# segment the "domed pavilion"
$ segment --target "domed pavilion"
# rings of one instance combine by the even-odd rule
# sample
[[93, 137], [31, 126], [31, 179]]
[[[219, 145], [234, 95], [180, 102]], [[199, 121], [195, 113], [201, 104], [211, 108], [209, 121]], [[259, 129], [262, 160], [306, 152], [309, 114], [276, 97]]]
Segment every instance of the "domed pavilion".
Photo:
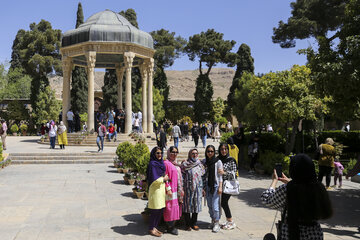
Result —
[[66, 123], [66, 115], [70, 107], [70, 91], [72, 70], [74, 66], [84, 67], [87, 71], [88, 81], [88, 121], [87, 125], [89, 131], [94, 130], [94, 72], [95, 68], [115, 69], [118, 83], [117, 88], [118, 99], [117, 104], [117, 109], [123, 109], [122, 94], [122, 81], [125, 73], [125, 110], [126, 114], [125, 125], [125, 133], [131, 132], [132, 128], [132, 120], [131, 71], [134, 66], [140, 69], [142, 80], [142, 110], [143, 118], [142, 123], [144, 133], [153, 133], [152, 117], [153, 115], [153, 100], [152, 95], [154, 62], [153, 57], [155, 52], [151, 35], [132, 26], [129, 21], [122, 16], [110, 10], [106, 10], [95, 14], [88, 18], [86, 22], [82, 24], [76, 29], [70, 30], [65, 33], [62, 39], [62, 46], [60, 50], [62, 57], [63, 79], [63, 99], [62, 120]]

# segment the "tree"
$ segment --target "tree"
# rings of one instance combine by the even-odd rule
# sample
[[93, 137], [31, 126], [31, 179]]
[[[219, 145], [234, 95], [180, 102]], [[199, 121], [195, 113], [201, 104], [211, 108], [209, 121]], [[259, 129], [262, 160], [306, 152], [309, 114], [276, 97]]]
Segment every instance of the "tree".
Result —
[[208, 116], [212, 110], [212, 104], [211, 102], [213, 94], [213, 89], [211, 81], [206, 73], [203, 75], [199, 75], [197, 79], [196, 80], [196, 85], [195, 96], [194, 111], [195, 119], [199, 122], [204, 122], [207, 118], [208, 120]]
[[37, 124], [41, 124], [50, 120], [57, 120], [61, 108], [61, 104], [60, 101], [55, 98], [55, 91], [51, 90], [50, 86], [46, 86], [44, 90], [45, 91], [40, 92], [40, 93], [37, 99], [38, 102], [35, 105], [37, 109], [33, 109], [33, 115], [34, 119], [36, 119], [35, 123]]
[[238, 57], [237, 62], [237, 67], [227, 99], [228, 109], [227, 107], [227, 112], [230, 113], [232, 112], [234, 107], [237, 103], [234, 101], [235, 93], [236, 90], [241, 88], [242, 86], [239, 84], [244, 83], [240, 81], [240, 80], [244, 72], [254, 73], [254, 60], [252, 56], [251, 55], [251, 50], [249, 46], [243, 43], [239, 48], [237, 53]]
[[223, 112], [224, 113], [227, 106], [226, 106], [225, 102], [222, 98], [218, 97], [212, 104], [212, 107], [211, 116], [213, 116], [213, 120], [216, 122], [222, 121], [220, 120], [224, 118], [223, 116]]
[[[349, 0], [298, 0], [290, 4], [292, 9], [291, 14], [293, 15], [288, 19], [287, 24], [280, 20], [278, 27], [273, 29], [274, 34], [272, 38], [274, 43], [279, 43], [281, 47], [286, 48], [296, 47], [295, 39], [306, 39], [312, 37], [325, 37], [329, 41], [334, 40], [338, 34], [336, 31], [341, 27], [344, 14], [345, 7], [348, 1]], [[330, 32], [332, 32], [331, 37], [326, 37]]]
[[296, 134], [299, 123], [302, 119], [315, 121], [321, 113], [327, 113], [326, 101], [316, 96], [316, 95], [312, 89], [314, 84], [310, 76], [311, 72], [309, 68], [295, 65], [290, 71], [285, 71], [273, 73], [269, 73], [260, 78], [256, 77], [250, 82], [249, 104], [249, 108], [254, 110], [259, 117], [266, 123], [270, 123], [280, 125], [291, 126], [292, 128], [292, 132], [291, 137], [287, 139], [285, 154], [288, 155], [294, 147]]
[[180, 57], [181, 53], [182, 53], [187, 41], [179, 36], [175, 37], [175, 32], [170, 32], [164, 29], [159, 29], [161, 30], [154, 31], [150, 33], [152, 35], [154, 42], [154, 47], [156, 51], [154, 55], [155, 67], [154, 82], [154, 86], [163, 94], [164, 98], [164, 105], [165, 109], [168, 109], [168, 102], [169, 88], [166, 75], [164, 69], [168, 67], [172, 66], [176, 58]]
[[125, 11], [123, 11], [119, 12], [119, 14], [126, 18], [134, 27], [139, 28], [137, 20], [137, 15], [134, 9], [130, 8]]
[[[36, 104], [40, 102], [38, 98], [48, 85], [49, 85], [48, 74], [52, 73], [61, 74], [62, 71], [61, 66], [61, 58], [59, 52], [61, 34], [61, 30], [52, 29], [51, 25], [48, 21], [42, 20], [38, 24], [34, 23], [30, 23], [30, 30], [23, 33], [21, 38], [18, 39], [18, 43], [13, 46], [13, 53], [19, 54], [19, 60], [23, 69], [32, 79], [30, 100], [32, 105], [34, 116], [39, 116], [40, 114], [35, 111], [40, 111], [40, 109]], [[23, 31], [19, 30], [18, 34]]]
[[10, 120], [16, 122], [14, 123], [18, 124], [23, 120], [27, 120], [30, 118], [28, 109], [26, 109], [25, 105], [19, 101], [18, 100], [14, 100], [9, 103], [7, 108], [6, 117], [7, 121], [9, 122]]
[[[153, 109], [153, 113], [156, 121], [158, 122], [162, 121], [165, 116], [165, 111], [163, 105], [164, 97], [161, 95], [160, 90], [159, 90], [154, 87], [153, 88], [153, 104], [154, 102]], [[133, 104], [133, 110], [134, 112], [138, 112], [140, 110], [142, 111], [141, 105], [142, 95], [142, 89], [140, 89], [138, 93], [135, 94]]]
[[106, 69], [106, 71], [104, 77], [104, 85], [102, 88], [103, 96], [103, 100], [101, 105], [101, 109], [102, 111], [106, 111], [115, 107], [116, 107], [118, 95], [117, 92], [117, 82], [116, 71], [113, 69]]
[[[190, 37], [187, 46], [185, 47], [185, 51], [191, 61], [199, 60], [199, 76], [196, 81], [197, 85], [196, 84], [194, 111], [197, 121], [202, 121], [206, 119], [203, 113], [210, 112], [211, 110], [211, 103], [213, 92], [212, 84], [209, 76], [211, 69], [219, 63], [224, 63], [229, 65], [227, 66], [233, 66], [236, 61], [237, 55], [230, 52], [235, 44], [237, 42], [233, 41], [223, 40], [223, 34], [217, 32], [213, 29], [209, 29], [205, 32], [201, 32], [200, 34], [196, 34]], [[205, 64], [208, 68], [204, 74], [203, 72], [202, 65]]]
[[20, 41], [21, 43], [21, 39], [25, 34], [25, 30], [21, 29], [17, 32], [17, 34], [13, 42], [11, 59], [10, 63], [11, 63], [10, 69], [21, 68], [22, 68], [20, 52], [20, 49], [18, 48]]
[[[88, 83], [86, 69], [81, 67], [75, 66], [74, 70], [72, 72], [72, 77], [71, 100], [71, 107], [74, 112], [84, 113], [87, 112], [88, 87]], [[81, 3], [79, 1], [78, 5], [76, 27], [77, 29], [84, 21], [84, 19], [82, 7]]]

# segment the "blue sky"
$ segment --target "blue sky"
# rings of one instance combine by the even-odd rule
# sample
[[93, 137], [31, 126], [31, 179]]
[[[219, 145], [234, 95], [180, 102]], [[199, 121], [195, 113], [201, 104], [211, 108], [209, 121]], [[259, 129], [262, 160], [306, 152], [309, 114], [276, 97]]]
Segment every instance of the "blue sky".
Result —
[[[291, 13], [290, 0], [184, 0], [180, 1], [158, 0], [88, 0], [82, 2], [85, 20], [93, 14], [108, 9], [118, 12], [132, 7], [137, 12], [139, 28], [144, 31], [149, 32], [163, 28], [171, 31], [187, 39], [191, 36], [211, 28], [224, 34], [224, 39], [237, 41], [233, 51], [237, 51], [241, 43], [245, 43], [250, 46], [255, 62], [255, 73], [266, 73], [270, 71], [278, 71], [288, 69], [295, 64], [301, 65], [306, 63], [305, 56], [296, 54], [296, 50], [310, 46], [310, 41], [298, 41], [295, 49], [281, 49], [278, 44], [273, 44], [271, 39], [273, 27], [277, 26], [280, 20], [286, 21]], [[60, 1], [44, 0], [15, 0], [2, 2], [1, 7], [0, 21], [2, 34], [0, 34], [0, 63], [11, 59], [11, 46], [18, 29], [29, 30], [29, 24], [33, 22], [37, 23], [42, 19], [49, 21], [55, 29], [61, 29], [63, 33], [75, 27], [77, 6], [79, 1], [69, 0]], [[167, 70], [192, 70], [198, 68], [198, 63], [190, 61], [186, 55], [174, 62], [176, 63]]]

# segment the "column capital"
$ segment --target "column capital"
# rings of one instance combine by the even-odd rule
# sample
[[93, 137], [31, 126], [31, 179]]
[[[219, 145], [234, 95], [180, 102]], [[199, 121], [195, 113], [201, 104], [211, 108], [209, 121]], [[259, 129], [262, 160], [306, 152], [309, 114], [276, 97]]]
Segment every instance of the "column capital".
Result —
[[148, 71], [148, 67], [146, 63], [145, 62], [139, 66], [140, 73], [143, 80], [143, 81], [146, 80], [147, 73]]
[[87, 65], [89, 69], [93, 69], [95, 68], [96, 60], [96, 52], [94, 51], [89, 51], [85, 53], [86, 61], [87, 61]]
[[124, 56], [124, 60], [125, 68], [129, 69], [129, 68], [131, 69], [133, 65], [133, 60], [135, 57], [135, 53], [131, 52], [125, 52], [123, 58]]

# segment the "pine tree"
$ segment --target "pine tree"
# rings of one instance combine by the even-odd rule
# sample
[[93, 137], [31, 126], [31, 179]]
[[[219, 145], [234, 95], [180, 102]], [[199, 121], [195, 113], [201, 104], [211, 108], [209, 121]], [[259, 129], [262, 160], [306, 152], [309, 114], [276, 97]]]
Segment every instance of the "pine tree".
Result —
[[227, 99], [228, 108], [226, 112], [231, 114], [232, 110], [232, 109], [235, 105], [234, 100], [235, 91], [240, 88], [240, 80], [244, 72], [254, 73], [254, 60], [252, 56], [251, 55], [251, 50], [249, 46], [243, 43], [239, 48], [237, 52], [238, 58], [237, 63], [237, 67]]
[[104, 78], [104, 85], [102, 88], [103, 96], [103, 100], [101, 105], [101, 109], [102, 111], [106, 111], [112, 108], [116, 107], [118, 95], [117, 94], [117, 82], [116, 71], [113, 69], [106, 69], [105, 75]]
[[[71, 102], [72, 110], [75, 112], [83, 113], [87, 112], [88, 90], [88, 83], [86, 69], [81, 67], [76, 66], [72, 72], [72, 79], [71, 98]], [[76, 27], [77, 29], [84, 21], [84, 19], [82, 7], [81, 3], [79, 3], [78, 6], [77, 14]]]

